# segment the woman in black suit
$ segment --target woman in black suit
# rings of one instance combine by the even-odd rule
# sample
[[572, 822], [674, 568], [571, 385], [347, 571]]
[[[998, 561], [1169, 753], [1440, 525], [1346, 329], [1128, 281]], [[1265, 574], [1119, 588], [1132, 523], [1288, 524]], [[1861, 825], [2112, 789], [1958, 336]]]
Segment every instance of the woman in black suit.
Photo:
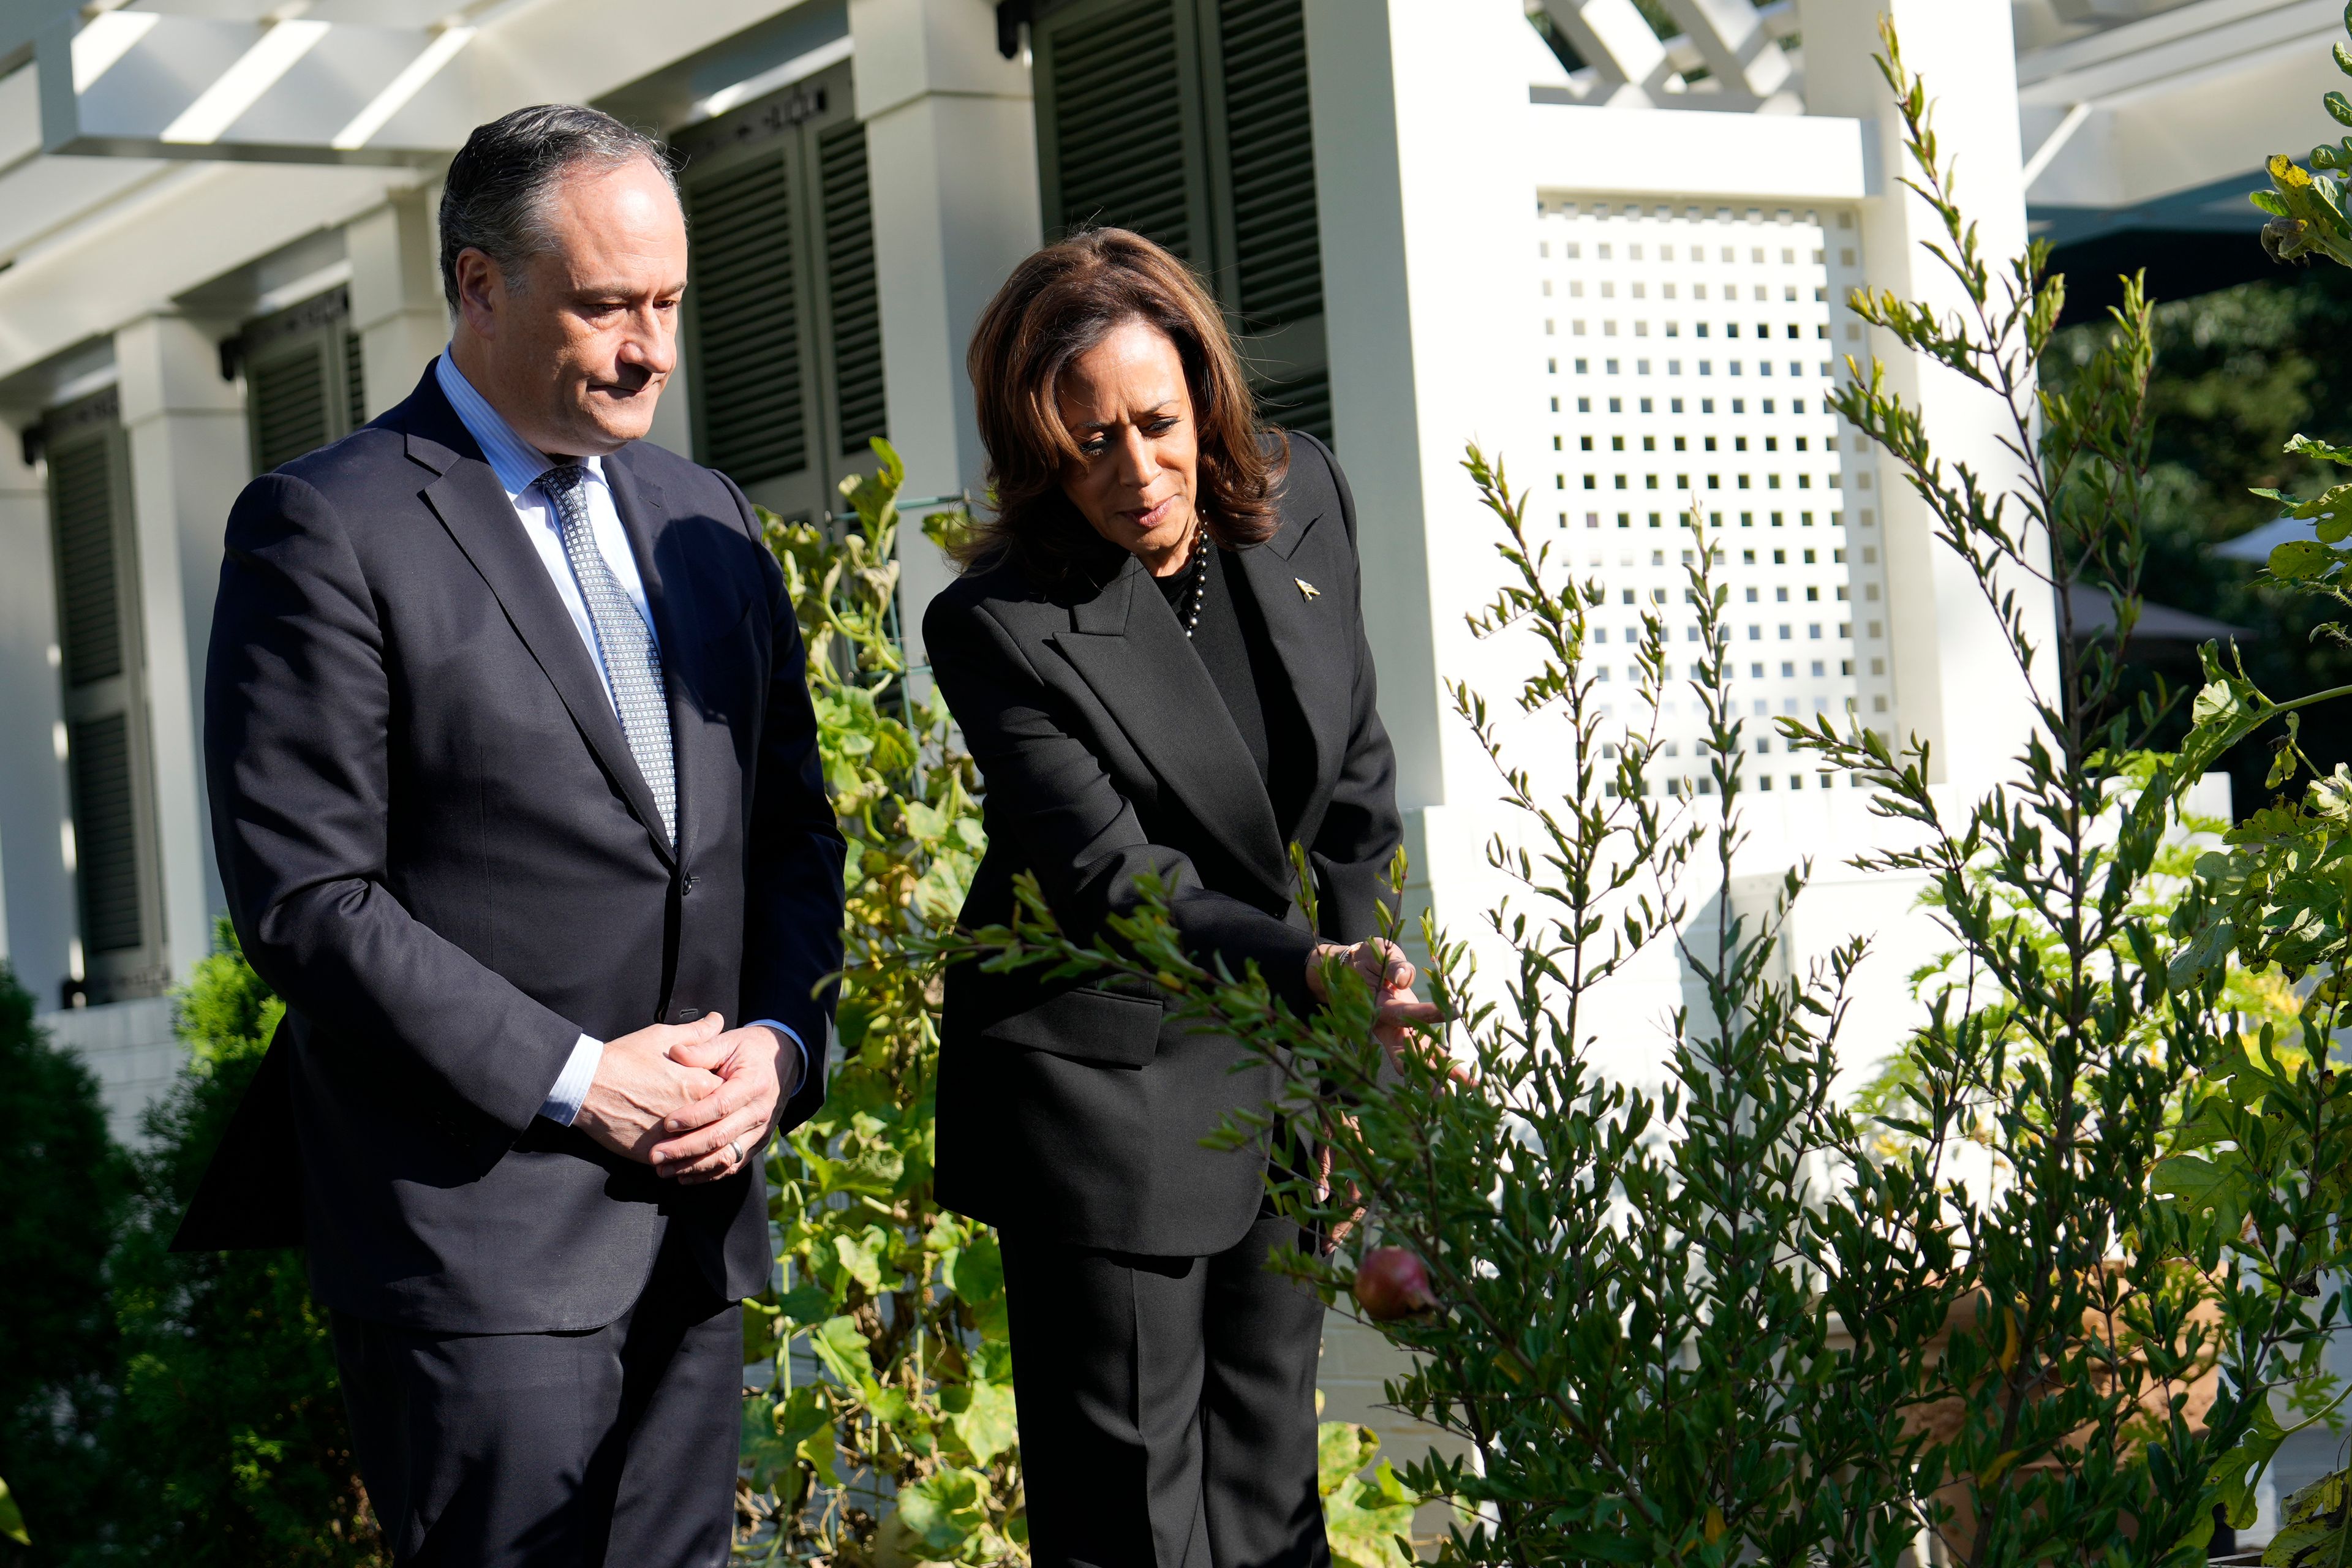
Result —
[[[1016, 873], [1034, 871], [1059, 922], [1082, 941], [1139, 901], [1138, 874], [1160, 874], [1181, 936], [1203, 960], [1257, 964], [1276, 994], [1302, 1016], [1317, 1005], [1328, 963], [1351, 963], [1383, 990], [1385, 1034], [1428, 1016], [1401, 953], [1370, 937], [1401, 825], [1360, 605], [1354, 502], [1329, 450], [1312, 437], [1260, 431], [1223, 314], [1180, 260], [1138, 235], [1102, 229], [1045, 248], [1016, 269], [982, 319], [969, 355], [997, 510], [924, 619], [931, 668], [983, 773], [989, 847], [963, 911], [970, 925], [1010, 921]], [[1032, 1547], [1036, 1563], [1181, 1568], [1328, 1563], [1316, 1484], [1315, 1377], [1322, 1310], [1314, 1295], [1263, 1268], [1274, 1251], [1311, 1243], [1265, 1202], [1266, 1149], [1213, 1152], [1201, 1142], [1232, 1112], [1270, 1098], [1270, 1068], [1236, 1070], [1244, 1045], [1174, 1024], [1157, 994], [965, 968], [949, 976], [938, 1109], [937, 1189], [943, 1204], [1002, 1230]], [[1307, 922], [1286, 850], [1303, 845], [1317, 881], [1320, 931]]]

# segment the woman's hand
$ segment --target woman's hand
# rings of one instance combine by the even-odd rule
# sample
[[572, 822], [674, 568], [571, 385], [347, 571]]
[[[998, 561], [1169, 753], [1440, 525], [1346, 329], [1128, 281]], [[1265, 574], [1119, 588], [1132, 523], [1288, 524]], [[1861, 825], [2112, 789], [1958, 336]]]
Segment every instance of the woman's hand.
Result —
[[1411, 1027], [1438, 1022], [1439, 1012], [1434, 1004], [1420, 1001], [1412, 993], [1418, 973], [1395, 943], [1376, 937], [1348, 947], [1333, 943], [1319, 943], [1308, 959], [1307, 979], [1309, 991], [1318, 1001], [1328, 1002], [1328, 968], [1336, 962], [1354, 969], [1373, 991], [1375, 1001], [1374, 1038], [1393, 1057], [1401, 1058]]

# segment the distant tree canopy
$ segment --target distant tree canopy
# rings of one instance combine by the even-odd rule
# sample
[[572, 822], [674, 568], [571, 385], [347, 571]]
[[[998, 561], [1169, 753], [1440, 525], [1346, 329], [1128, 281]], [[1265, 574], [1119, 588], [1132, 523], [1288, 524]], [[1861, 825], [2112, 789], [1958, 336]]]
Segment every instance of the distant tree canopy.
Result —
[[[2352, 681], [2352, 647], [2321, 628], [2338, 624], [2328, 601], [2267, 582], [2258, 565], [2214, 559], [2208, 551], [2278, 516], [2276, 505], [2248, 492], [2257, 485], [2309, 495], [2333, 482], [2332, 471], [2280, 450], [2297, 432], [2340, 444], [2352, 439], [2352, 361], [2339, 346], [2352, 341], [2352, 277], [2340, 268], [2279, 268], [2275, 278], [2158, 305], [2155, 321], [2157, 360], [2150, 401], [2155, 434], [2147, 557], [2142, 592], [2149, 601], [2219, 619], [2260, 633], [2260, 640], [2240, 646], [2249, 673], [2264, 691], [2282, 700]], [[2266, 741], [2243, 744], [2227, 759], [2241, 815], [2268, 798], [2262, 784], [2270, 755]], [[2063, 384], [2089, 356], [2090, 346], [2109, 326], [2097, 323], [2066, 329], [2042, 361], [2045, 380]], [[2320, 722], [2305, 730], [2304, 747], [2322, 768], [2352, 760], [2352, 731]], [[2193, 664], [2166, 668], [2171, 684], [2195, 683]], [[2158, 738], [2168, 744], [2187, 730], [2183, 710]]]

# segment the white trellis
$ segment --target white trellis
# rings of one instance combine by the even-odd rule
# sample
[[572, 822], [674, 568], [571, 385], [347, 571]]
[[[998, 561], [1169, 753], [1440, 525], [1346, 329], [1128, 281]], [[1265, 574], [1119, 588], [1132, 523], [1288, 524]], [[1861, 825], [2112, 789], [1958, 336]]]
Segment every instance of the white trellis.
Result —
[[1743, 0], [1661, 0], [1665, 11], [1684, 31], [1662, 41], [1631, 0], [1529, 0], [1529, 10], [1547, 16], [1587, 65], [1571, 78], [1570, 89], [1580, 103], [1790, 114], [1804, 112], [1794, 0], [1759, 8]]

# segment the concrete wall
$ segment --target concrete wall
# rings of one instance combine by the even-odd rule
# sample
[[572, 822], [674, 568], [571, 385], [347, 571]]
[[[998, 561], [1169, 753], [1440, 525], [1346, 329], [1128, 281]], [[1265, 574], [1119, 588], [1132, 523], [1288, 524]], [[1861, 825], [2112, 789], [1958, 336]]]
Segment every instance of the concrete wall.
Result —
[[99, 1079], [110, 1137], [134, 1149], [144, 1143], [142, 1116], [170, 1088], [187, 1055], [173, 1033], [174, 1005], [170, 998], [154, 998], [37, 1015], [36, 1022], [58, 1046], [74, 1051]]

